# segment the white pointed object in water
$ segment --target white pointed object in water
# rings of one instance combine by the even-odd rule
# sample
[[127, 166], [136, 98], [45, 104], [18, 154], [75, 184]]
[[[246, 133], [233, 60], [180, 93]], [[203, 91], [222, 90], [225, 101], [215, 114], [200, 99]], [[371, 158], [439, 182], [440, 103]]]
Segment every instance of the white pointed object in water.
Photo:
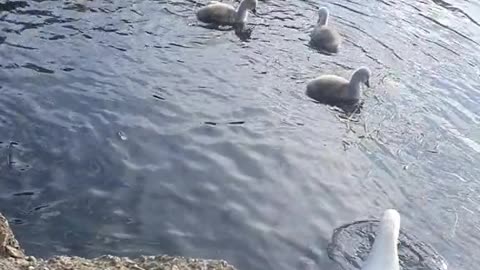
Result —
[[341, 42], [341, 38], [337, 31], [328, 25], [329, 15], [329, 11], [325, 6], [319, 9], [318, 15], [319, 15], [317, 23], [310, 35], [311, 38], [310, 43], [311, 46], [331, 53], [337, 53], [339, 49]]
[[384, 213], [377, 230], [373, 246], [366, 260], [363, 265], [362, 270], [399, 270], [398, 245], [398, 240], [400, 229], [400, 215], [395, 209], [387, 209]]
[[220, 25], [231, 25], [242, 24], [246, 23], [248, 15], [249, 10], [255, 14], [256, 12], [257, 0], [242, 0], [240, 4], [236, 10], [232, 5], [215, 1], [211, 1], [208, 5], [203, 7], [198, 10], [196, 14], [198, 20], [207, 23], [215, 24]]

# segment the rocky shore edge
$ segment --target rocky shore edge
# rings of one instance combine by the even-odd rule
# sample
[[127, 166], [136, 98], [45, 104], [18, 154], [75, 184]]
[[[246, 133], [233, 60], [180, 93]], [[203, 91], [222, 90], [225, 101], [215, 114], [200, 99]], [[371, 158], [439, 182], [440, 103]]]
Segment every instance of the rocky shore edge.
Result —
[[57, 256], [47, 259], [36, 258], [32, 256], [27, 256], [16, 239], [10, 227], [6, 218], [0, 212], [0, 270], [12, 270], [16, 269], [27, 270], [97, 270], [127, 270], [131, 269], [136, 270], [148, 269], [163, 270], [236, 270], [233, 266], [222, 260], [211, 260], [166, 256], [142, 256], [137, 258], [119, 257], [107, 255], [92, 259], [88, 259], [79, 257]]

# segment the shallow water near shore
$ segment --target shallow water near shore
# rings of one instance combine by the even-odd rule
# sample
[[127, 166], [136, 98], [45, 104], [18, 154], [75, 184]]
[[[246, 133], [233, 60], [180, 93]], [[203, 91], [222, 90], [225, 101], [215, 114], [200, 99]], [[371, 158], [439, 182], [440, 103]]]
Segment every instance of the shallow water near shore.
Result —
[[[450, 269], [475, 270], [480, 262], [478, 254], [480, 222], [478, 192], [480, 188], [480, 55], [480, 3], [472, 1], [325, 1], [259, 1], [258, 15], [248, 17], [252, 35], [245, 41], [232, 32], [205, 28], [195, 20], [195, 10], [205, 2], [189, 0], [159, 1], [18, 1], [0, 2], [0, 209], [9, 219], [19, 241], [29, 254], [45, 257], [60, 254], [94, 257], [107, 253], [130, 256], [156, 254], [225, 259], [241, 270], [335, 269], [326, 252], [333, 229], [354, 220], [380, 216], [385, 208], [395, 207], [402, 214], [402, 229], [431, 244], [447, 261]], [[325, 72], [348, 77], [357, 66], [369, 66], [372, 71], [371, 86], [365, 93], [362, 111], [349, 118], [333, 108], [313, 102], [304, 94], [307, 81]], [[308, 36], [320, 5], [330, 8], [331, 22], [345, 39], [339, 55], [324, 55], [308, 47]]]

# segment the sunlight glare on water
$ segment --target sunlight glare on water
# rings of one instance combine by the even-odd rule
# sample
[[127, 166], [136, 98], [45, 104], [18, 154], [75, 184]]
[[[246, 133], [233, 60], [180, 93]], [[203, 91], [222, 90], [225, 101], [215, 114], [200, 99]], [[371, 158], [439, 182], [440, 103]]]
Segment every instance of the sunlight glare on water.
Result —
[[[335, 269], [325, 250], [334, 229], [354, 220], [376, 217], [386, 208], [397, 208], [402, 215], [402, 229], [429, 243], [447, 260], [450, 269], [476, 270], [480, 260], [478, 254], [480, 220], [479, 216], [480, 142], [480, 69], [480, 3], [473, 1], [430, 0], [414, 1], [290, 1], [278, 0], [258, 1], [258, 15], [249, 17], [250, 39], [239, 38], [234, 31], [208, 29], [196, 20], [195, 11], [208, 1], [179, 0], [163, 1], [24, 1], [0, 1], [0, 211], [8, 217], [21, 243], [29, 254], [43, 257], [59, 254], [93, 257], [108, 253], [116, 255], [166, 254], [227, 260], [240, 269]], [[363, 108], [355, 118], [346, 118], [336, 109], [312, 102], [304, 93], [307, 81], [327, 72], [347, 77], [359, 66], [367, 66], [372, 70], [371, 87], [365, 92]], [[320, 5], [330, 8], [332, 24], [345, 40], [338, 55], [324, 55], [308, 47], [309, 33], [315, 23]]]

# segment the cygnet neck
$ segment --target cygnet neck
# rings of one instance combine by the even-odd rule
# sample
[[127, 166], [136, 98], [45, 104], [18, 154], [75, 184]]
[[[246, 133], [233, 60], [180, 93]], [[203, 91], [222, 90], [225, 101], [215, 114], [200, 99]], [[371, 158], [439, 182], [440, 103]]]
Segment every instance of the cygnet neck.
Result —
[[247, 0], [242, 0], [236, 11], [236, 22], [238, 23], [242, 23], [246, 22], [248, 15], [248, 5]]
[[319, 16], [317, 23], [318, 26], [327, 26], [328, 24], [329, 17], [328, 13], [326, 14], [322, 14], [322, 16]]
[[351, 78], [349, 84], [349, 91], [348, 96], [355, 99], [359, 99], [361, 96], [361, 91], [362, 93], [361, 86], [362, 81], [360, 77], [357, 73], [354, 73]]

